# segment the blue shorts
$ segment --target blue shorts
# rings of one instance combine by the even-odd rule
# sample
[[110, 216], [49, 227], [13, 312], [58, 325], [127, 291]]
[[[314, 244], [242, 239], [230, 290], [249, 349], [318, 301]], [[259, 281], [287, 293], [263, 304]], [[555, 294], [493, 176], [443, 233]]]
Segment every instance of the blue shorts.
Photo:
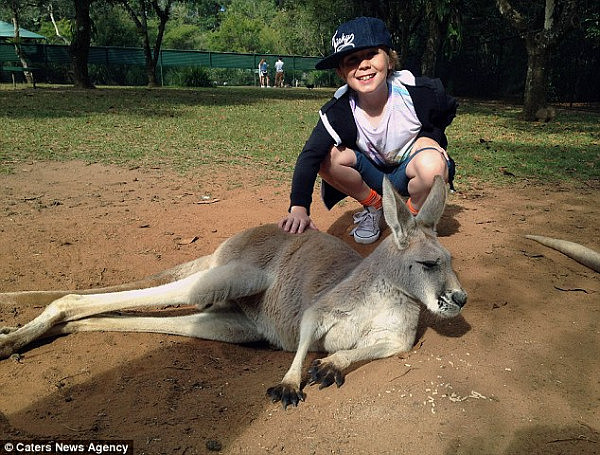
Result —
[[[384, 175], [388, 177], [393, 186], [398, 190], [401, 196], [409, 197], [408, 186], [409, 179], [406, 175], [406, 169], [411, 160], [419, 153], [424, 150], [431, 149], [438, 150], [432, 147], [425, 147], [418, 150], [398, 165], [394, 166], [381, 166], [376, 164], [361, 152], [355, 150], [356, 158], [356, 163], [355, 168], [360, 174], [367, 185], [381, 195]], [[455, 162], [449, 157], [447, 163], [451, 188], [455, 173]]]

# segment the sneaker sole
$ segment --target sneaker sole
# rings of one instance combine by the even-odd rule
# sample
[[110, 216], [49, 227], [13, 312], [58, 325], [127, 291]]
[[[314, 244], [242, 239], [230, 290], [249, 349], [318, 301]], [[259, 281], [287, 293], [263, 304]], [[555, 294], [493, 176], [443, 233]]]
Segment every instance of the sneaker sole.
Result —
[[378, 235], [373, 237], [367, 238], [358, 237], [355, 235], [354, 234], [354, 239], [356, 243], [363, 244], [370, 244], [375, 242], [379, 239], [380, 235], [379, 233]]

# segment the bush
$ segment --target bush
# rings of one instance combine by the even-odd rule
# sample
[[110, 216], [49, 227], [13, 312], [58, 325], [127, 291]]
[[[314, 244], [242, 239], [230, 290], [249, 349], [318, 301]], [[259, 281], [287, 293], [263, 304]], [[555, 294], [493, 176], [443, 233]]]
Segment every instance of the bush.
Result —
[[312, 84], [317, 87], [329, 87], [341, 85], [342, 81], [334, 75], [332, 71], [310, 71], [306, 76], [306, 84]]
[[170, 70], [166, 73], [165, 78], [164, 85], [186, 87], [210, 87], [214, 85], [207, 71], [201, 67], [178, 67]]
[[219, 86], [225, 85], [236, 86], [250, 86], [257, 85], [258, 81], [258, 75], [255, 75], [254, 71], [249, 69], [238, 69], [216, 68], [209, 69], [210, 78]]
[[144, 67], [135, 65], [128, 65], [121, 64], [117, 65], [112, 65], [108, 66], [104, 65], [88, 65], [90, 78], [94, 84], [99, 85], [139, 86], [144, 86], [148, 83], [146, 72]]

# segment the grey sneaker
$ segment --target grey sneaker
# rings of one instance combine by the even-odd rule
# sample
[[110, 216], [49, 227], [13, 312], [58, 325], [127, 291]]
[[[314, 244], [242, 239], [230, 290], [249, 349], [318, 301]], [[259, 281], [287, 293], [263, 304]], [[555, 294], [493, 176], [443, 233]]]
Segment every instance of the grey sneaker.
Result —
[[382, 209], [376, 209], [373, 207], [367, 207], [362, 211], [353, 215], [354, 223], [358, 225], [349, 233], [354, 236], [354, 240], [358, 243], [363, 244], [369, 244], [377, 241], [380, 236], [380, 224], [383, 211]]

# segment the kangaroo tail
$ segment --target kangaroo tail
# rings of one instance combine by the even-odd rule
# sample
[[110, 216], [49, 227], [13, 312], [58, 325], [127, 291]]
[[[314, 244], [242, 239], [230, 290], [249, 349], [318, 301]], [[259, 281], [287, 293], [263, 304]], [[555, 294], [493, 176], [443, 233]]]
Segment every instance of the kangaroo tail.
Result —
[[543, 236], [533, 235], [525, 235], [526, 238], [533, 240], [558, 251], [564, 254], [595, 271], [600, 273], [600, 253], [579, 244], [572, 242]]

